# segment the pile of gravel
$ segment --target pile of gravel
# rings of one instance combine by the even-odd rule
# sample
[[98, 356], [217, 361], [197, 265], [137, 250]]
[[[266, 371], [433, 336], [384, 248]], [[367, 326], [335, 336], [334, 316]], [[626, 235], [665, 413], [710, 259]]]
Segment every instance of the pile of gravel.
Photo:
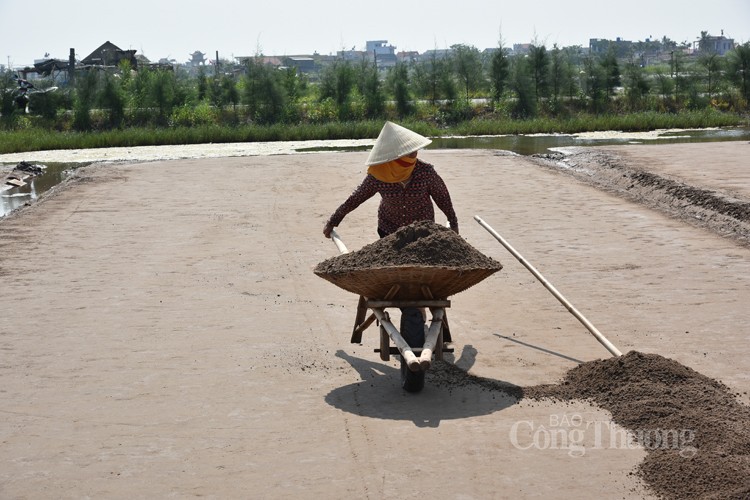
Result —
[[750, 498], [750, 407], [741, 404], [725, 385], [675, 361], [658, 355], [632, 351], [623, 356], [584, 363], [569, 371], [559, 384], [523, 388], [523, 397], [537, 399], [550, 398], [560, 400], [589, 400], [611, 413], [614, 422], [630, 431], [635, 440], [647, 450], [647, 458], [639, 465], [638, 473], [658, 496], [669, 498]]
[[635, 472], [658, 497], [673, 499], [750, 499], [750, 407], [741, 403], [725, 385], [675, 361], [658, 355], [632, 351], [622, 356], [583, 363], [570, 370], [558, 384], [522, 387], [500, 381], [474, 376], [449, 363], [436, 363], [427, 374], [427, 383], [438, 387], [457, 388], [471, 386], [521, 399], [568, 401], [586, 400], [611, 413], [613, 422], [628, 430], [634, 441], [645, 447], [647, 455]]
[[436, 266], [457, 269], [493, 269], [498, 270], [502, 268], [500, 263], [478, 251], [453, 230], [430, 221], [419, 221], [403, 227], [391, 234], [356, 251], [330, 258], [318, 264], [313, 272], [318, 275], [347, 273], [347, 272], [396, 266]]

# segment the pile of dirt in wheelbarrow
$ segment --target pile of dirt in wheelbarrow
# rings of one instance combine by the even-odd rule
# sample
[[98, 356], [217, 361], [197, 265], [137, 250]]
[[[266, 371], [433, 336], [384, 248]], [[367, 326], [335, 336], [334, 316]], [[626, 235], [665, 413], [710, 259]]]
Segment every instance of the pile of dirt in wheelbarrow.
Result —
[[478, 251], [453, 230], [430, 221], [419, 221], [399, 229], [395, 232], [354, 252], [337, 256], [321, 262], [315, 269], [316, 274], [342, 273], [357, 270], [395, 266], [439, 266], [460, 269], [501, 269], [500, 263]]
[[561, 400], [590, 400], [611, 413], [613, 422], [629, 430], [633, 440], [645, 448], [648, 453], [637, 472], [658, 495], [668, 498], [750, 498], [750, 407], [743, 405], [725, 385], [675, 361], [658, 355], [632, 351], [624, 356], [584, 363], [569, 371], [560, 384], [523, 388], [524, 398], [551, 398]]
[[392, 234], [356, 251], [325, 260], [314, 269], [315, 274], [346, 290], [372, 299], [411, 300], [425, 298], [446, 298], [469, 288], [502, 268], [502, 264], [479, 252], [454, 231], [430, 221], [420, 221], [401, 228]]
[[[502, 392], [518, 399], [550, 399], [560, 401], [587, 400], [610, 412], [614, 423], [629, 431], [632, 441], [644, 447], [648, 454], [635, 472], [659, 497], [674, 499], [750, 499], [750, 408], [739, 401], [725, 385], [675, 361], [658, 355], [632, 351], [622, 356], [584, 363], [567, 372], [561, 383], [529, 387], [519, 387], [500, 381], [473, 376], [448, 363], [436, 363], [428, 374], [432, 385], [454, 388], [472, 385], [486, 390]], [[596, 446], [616, 448], [629, 445], [620, 437], [614, 440], [604, 438]], [[595, 433], [595, 426], [580, 428], [585, 432]]]

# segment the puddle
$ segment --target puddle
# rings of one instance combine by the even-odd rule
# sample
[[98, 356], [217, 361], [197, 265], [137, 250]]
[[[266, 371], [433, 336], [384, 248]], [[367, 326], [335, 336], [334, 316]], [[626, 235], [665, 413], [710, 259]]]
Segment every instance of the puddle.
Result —
[[[4, 216], [13, 211], [36, 199], [42, 194], [67, 178], [75, 168], [85, 165], [78, 163], [48, 163], [43, 165], [46, 167], [42, 174], [25, 179], [26, 185], [18, 187], [13, 187], [7, 184], [0, 184], [0, 217]], [[12, 169], [14, 165], [0, 165], [0, 178], [2, 178]]]
[[[745, 128], [723, 129], [674, 129], [643, 132], [631, 132], [609, 131], [572, 134], [540, 134], [518, 135], [476, 136], [461, 136], [434, 138], [432, 143], [425, 149], [488, 149], [508, 151], [521, 155], [528, 155], [548, 153], [553, 148], [573, 146], [598, 146], [632, 144], [658, 144], [750, 140], [750, 129]], [[352, 145], [349, 141], [331, 141], [327, 144], [310, 144], [293, 148], [295, 153], [324, 152], [347, 152], [368, 151], [374, 142], [364, 140]]]
[[675, 129], [644, 132], [629, 132], [611, 131], [574, 134], [540, 134], [508, 136], [447, 137], [435, 139], [428, 149], [493, 149], [510, 151], [522, 155], [528, 155], [549, 153], [552, 148], [578, 146], [599, 146], [633, 144], [666, 144], [750, 140], [750, 128], [734, 128], [732, 129], [709, 129], [691, 130]]
[[354, 145], [332, 146], [308, 147], [296, 148], [295, 151], [300, 153], [317, 152], [352, 152], [369, 151], [373, 144], [368, 144], [366, 145]]

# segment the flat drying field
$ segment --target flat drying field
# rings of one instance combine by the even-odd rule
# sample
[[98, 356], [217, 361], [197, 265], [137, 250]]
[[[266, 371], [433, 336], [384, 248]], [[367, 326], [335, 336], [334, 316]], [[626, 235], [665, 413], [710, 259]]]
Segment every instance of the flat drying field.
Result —
[[[313, 275], [314, 266], [338, 252], [322, 234], [323, 223], [364, 177], [366, 152], [304, 154], [92, 165], [33, 205], [0, 220], [0, 495], [4, 498], [373, 498], [645, 498], [653, 493], [636, 471], [650, 450], [633, 443], [608, 412], [590, 402], [519, 398], [501, 389], [558, 383], [574, 366], [610, 356], [588, 331], [472, 217], [477, 214], [503, 236], [620, 350], [662, 355], [723, 383], [747, 405], [750, 382], [750, 246], [735, 235], [721, 233], [699, 219], [693, 221], [586, 181], [597, 169], [570, 172], [523, 157], [478, 150], [426, 150], [419, 157], [434, 165], [449, 187], [464, 239], [477, 249], [504, 264], [504, 269], [452, 299], [449, 315], [455, 351], [450, 359], [466, 377], [438, 365], [418, 395], [400, 389], [397, 360], [383, 363], [373, 349], [379, 346], [377, 328], [365, 330], [362, 345], [349, 343], [358, 298]], [[606, 148], [607, 154], [627, 165], [746, 202], [750, 201], [750, 145], [744, 142]], [[377, 201], [373, 198], [347, 217], [337, 231], [351, 250], [375, 241]], [[688, 444], [694, 428], [671, 429]]]

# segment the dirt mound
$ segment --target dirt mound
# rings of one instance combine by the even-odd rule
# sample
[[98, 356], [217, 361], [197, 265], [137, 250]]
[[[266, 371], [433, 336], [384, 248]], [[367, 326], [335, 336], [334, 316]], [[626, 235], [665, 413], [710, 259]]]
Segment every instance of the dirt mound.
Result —
[[316, 274], [333, 274], [368, 269], [396, 266], [437, 266], [458, 269], [502, 269], [500, 263], [486, 256], [474, 248], [459, 235], [450, 229], [430, 221], [418, 221], [402, 228], [391, 234], [356, 251], [331, 258], [320, 263], [315, 269]]
[[437, 362], [427, 374], [429, 384], [445, 388], [451, 388], [471, 386], [521, 399], [588, 400], [611, 413], [613, 422], [628, 430], [633, 439], [647, 450], [647, 456], [636, 472], [659, 498], [750, 499], [750, 408], [740, 403], [725, 385], [675, 361], [658, 355], [632, 351], [623, 356], [584, 363], [570, 370], [560, 383], [529, 387], [520, 387], [500, 381], [474, 376], [449, 363]]
[[584, 182], [631, 200], [661, 211], [680, 220], [711, 230], [723, 236], [729, 236], [746, 245], [750, 245], [750, 200], [737, 198], [726, 193], [694, 186], [645, 170], [641, 167], [630, 165], [626, 159], [615, 153], [601, 149], [582, 148], [570, 154], [555, 153], [532, 156], [537, 164], [563, 171]]
[[621, 357], [584, 363], [569, 371], [560, 384], [523, 388], [523, 397], [536, 399], [549, 398], [564, 400], [579, 399], [590, 400], [611, 413], [614, 422], [631, 431], [635, 440], [645, 447], [649, 454], [637, 471], [658, 495], [669, 498], [750, 498], [750, 408], [738, 402], [726, 386], [674, 361], [655, 354], [645, 354], [633, 351]]

